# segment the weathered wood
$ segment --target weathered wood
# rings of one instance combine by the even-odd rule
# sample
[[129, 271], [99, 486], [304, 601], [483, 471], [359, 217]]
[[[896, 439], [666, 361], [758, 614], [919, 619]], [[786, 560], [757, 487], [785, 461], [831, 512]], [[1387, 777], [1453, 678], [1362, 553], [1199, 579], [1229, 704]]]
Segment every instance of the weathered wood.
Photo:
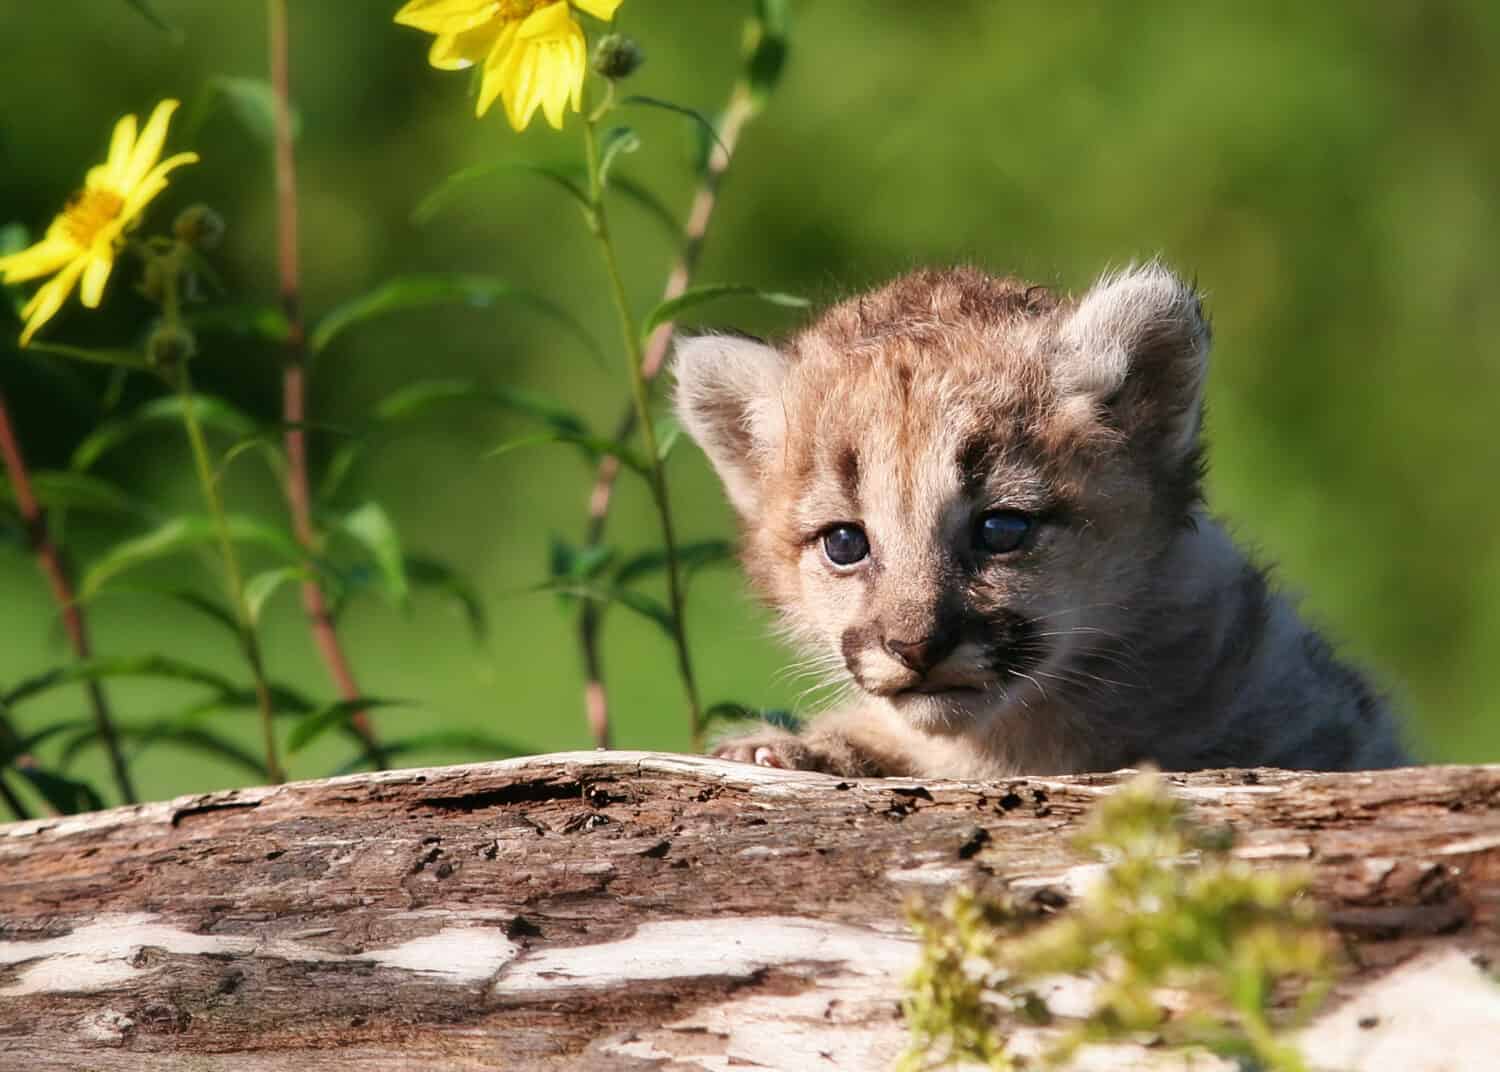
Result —
[[[380, 774], [188, 797], [171, 802], [0, 827], [0, 1069], [258, 1069], [679, 1068], [873, 1069], [886, 1067], [905, 1039], [896, 1003], [913, 948], [902, 917], [905, 899], [965, 881], [1063, 900], [1096, 873], [1069, 849], [1066, 834], [1121, 774], [974, 784], [839, 779], [682, 756], [599, 752]], [[1500, 989], [1479, 969], [1500, 953], [1500, 767], [1448, 767], [1361, 774], [1213, 772], [1171, 778], [1206, 823], [1231, 823], [1248, 860], [1307, 864], [1355, 964], [1307, 1048], [1325, 1067], [1464, 1068], [1466, 1030], [1500, 1040]], [[1100, 1067], [1146, 1067], [1145, 1050], [1096, 1055]]]

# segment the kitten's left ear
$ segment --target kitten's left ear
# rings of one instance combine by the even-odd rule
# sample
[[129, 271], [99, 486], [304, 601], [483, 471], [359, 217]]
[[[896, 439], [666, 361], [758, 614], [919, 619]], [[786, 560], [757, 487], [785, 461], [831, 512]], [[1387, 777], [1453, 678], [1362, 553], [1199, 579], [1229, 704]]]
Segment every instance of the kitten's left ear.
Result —
[[1129, 434], [1151, 436], [1170, 456], [1185, 457], [1196, 448], [1201, 420], [1202, 398], [1211, 333], [1196, 290], [1156, 262], [1104, 277], [1080, 299], [1061, 330], [1068, 351], [1061, 370], [1070, 391], [1090, 396], [1113, 412]]

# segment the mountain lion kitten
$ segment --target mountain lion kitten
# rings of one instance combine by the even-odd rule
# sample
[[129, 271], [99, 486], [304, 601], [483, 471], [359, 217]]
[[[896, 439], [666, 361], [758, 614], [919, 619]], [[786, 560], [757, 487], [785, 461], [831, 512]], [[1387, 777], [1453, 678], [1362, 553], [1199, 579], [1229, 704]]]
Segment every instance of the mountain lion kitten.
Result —
[[751, 579], [816, 665], [853, 684], [854, 703], [818, 716], [800, 736], [767, 727], [721, 745], [716, 754], [766, 765], [857, 775], [984, 777], [1107, 770], [1149, 762], [1174, 770], [1237, 766], [1349, 769], [1397, 766], [1407, 761], [1383, 701], [1297, 615], [1203, 509], [1200, 428], [1210, 330], [1194, 289], [1155, 263], [1104, 278], [1078, 300], [969, 268], [920, 271], [836, 305], [781, 347], [717, 334], [682, 341], [676, 358], [677, 404], [683, 424], [709, 456], [743, 525], [743, 561]]

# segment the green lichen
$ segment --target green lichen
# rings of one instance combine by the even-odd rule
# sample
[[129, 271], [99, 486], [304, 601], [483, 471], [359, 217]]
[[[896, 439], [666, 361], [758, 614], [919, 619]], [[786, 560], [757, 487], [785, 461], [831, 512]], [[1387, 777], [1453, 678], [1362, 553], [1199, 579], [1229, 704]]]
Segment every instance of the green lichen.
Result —
[[[1267, 1072], [1306, 1072], [1296, 1048], [1273, 1029], [1268, 1013], [1274, 997], [1285, 984], [1301, 985], [1293, 1019], [1301, 1021], [1320, 1003], [1331, 979], [1328, 945], [1302, 870], [1256, 870], [1231, 856], [1228, 831], [1197, 828], [1159, 776], [1148, 774], [1127, 783], [1097, 806], [1076, 844], [1107, 864], [1101, 879], [1063, 913], [1047, 920], [1018, 902], [982, 898], [969, 888], [956, 889], [937, 913], [914, 907], [910, 919], [923, 947], [904, 1006], [913, 1041], [898, 1065], [899, 1072], [921, 1072], [967, 1063], [1003, 1072], [1028, 1065], [1006, 1051], [1006, 1027], [1020, 1021], [1049, 1026], [1047, 1047], [1031, 1068], [1064, 1068], [1079, 1047], [1090, 1044], [1133, 1041], [1214, 1053]], [[1097, 987], [1088, 1016], [1056, 1016], [1040, 995], [1045, 983], [1063, 976], [1084, 977]]]

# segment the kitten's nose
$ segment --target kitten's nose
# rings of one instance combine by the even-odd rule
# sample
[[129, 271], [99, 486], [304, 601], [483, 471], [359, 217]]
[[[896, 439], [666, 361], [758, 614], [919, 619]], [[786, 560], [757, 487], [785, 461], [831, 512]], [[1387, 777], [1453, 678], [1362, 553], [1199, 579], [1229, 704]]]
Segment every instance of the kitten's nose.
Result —
[[914, 641], [905, 641], [887, 638], [883, 642], [886, 650], [907, 668], [923, 675], [943, 660], [955, 647], [955, 636], [945, 632]]

